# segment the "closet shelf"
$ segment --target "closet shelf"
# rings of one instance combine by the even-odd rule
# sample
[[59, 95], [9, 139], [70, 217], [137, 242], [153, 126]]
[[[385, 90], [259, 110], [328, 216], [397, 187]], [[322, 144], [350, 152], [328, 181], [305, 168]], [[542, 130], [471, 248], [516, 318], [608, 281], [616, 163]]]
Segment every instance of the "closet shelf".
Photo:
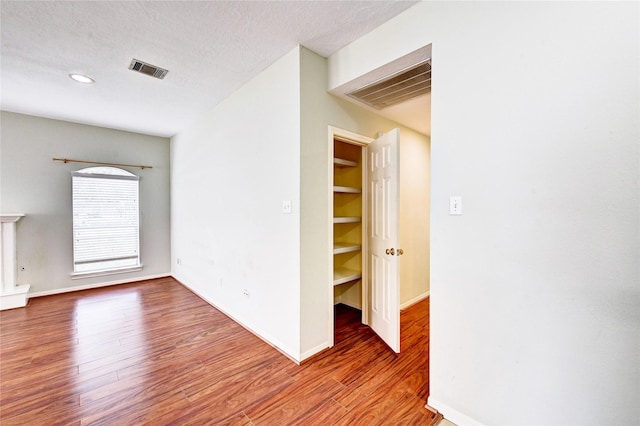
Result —
[[357, 280], [362, 278], [361, 272], [352, 270], [345, 268], [338, 268], [334, 270], [334, 277], [333, 284], [334, 286], [346, 283], [352, 281]]
[[359, 217], [334, 217], [333, 220], [334, 223], [357, 223], [361, 222], [361, 218]]
[[358, 251], [362, 250], [361, 249], [361, 245], [357, 244], [345, 243], [340, 243], [334, 242], [333, 249], [333, 254], [340, 254]]
[[332, 190], [336, 193], [344, 193], [359, 194], [361, 193], [361, 189], [352, 187], [340, 186], [334, 186]]
[[334, 158], [334, 164], [338, 167], [357, 167], [358, 163], [354, 161], [338, 158]]

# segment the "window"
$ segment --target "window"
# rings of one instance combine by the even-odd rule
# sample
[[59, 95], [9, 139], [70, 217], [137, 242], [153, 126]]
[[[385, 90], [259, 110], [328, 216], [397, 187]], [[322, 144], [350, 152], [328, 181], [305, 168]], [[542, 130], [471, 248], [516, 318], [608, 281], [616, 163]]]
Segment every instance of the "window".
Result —
[[139, 177], [119, 168], [109, 167], [90, 167], [72, 173], [73, 225], [73, 243], [74, 275], [90, 275], [96, 273], [106, 273], [140, 268], [139, 235]]

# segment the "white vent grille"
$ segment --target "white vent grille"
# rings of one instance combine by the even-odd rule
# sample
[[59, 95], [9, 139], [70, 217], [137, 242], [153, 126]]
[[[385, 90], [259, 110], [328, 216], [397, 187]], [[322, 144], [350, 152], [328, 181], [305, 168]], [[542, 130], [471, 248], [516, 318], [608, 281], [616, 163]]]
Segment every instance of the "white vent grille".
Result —
[[431, 92], [431, 64], [429, 59], [411, 67], [376, 81], [362, 88], [347, 93], [347, 95], [376, 109], [382, 109], [408, 100], [427, 93]]
[[147, 63], [136, 59], [133, 59], [130, 64], [129, 69], [140, 73], [154, 77], [160, 79], [164, 78], [168, 72], [168, 70]]

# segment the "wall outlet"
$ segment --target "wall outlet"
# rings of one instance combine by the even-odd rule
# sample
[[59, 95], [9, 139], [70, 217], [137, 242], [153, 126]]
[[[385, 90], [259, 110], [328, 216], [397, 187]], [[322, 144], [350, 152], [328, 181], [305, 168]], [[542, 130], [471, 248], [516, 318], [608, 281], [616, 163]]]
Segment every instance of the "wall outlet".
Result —
[[243, 289], [243, 295], [247, 297], [249, 297], [250, 294], [248, 289]]
[[284, 214], [291, 214], [292, 212], [292, 201], [290, 200], [285, 200], [284, 202], [283, 200], [282, 210]]

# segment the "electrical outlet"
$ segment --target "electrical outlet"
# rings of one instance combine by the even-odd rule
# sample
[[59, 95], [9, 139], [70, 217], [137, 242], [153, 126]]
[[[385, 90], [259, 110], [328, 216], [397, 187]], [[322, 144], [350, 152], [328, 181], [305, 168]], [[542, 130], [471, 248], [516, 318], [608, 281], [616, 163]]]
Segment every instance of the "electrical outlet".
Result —
[[243, 289], [243, 295], [247, 297], [249, 297], [250, 294], [248, 289]]
[[285, 200], [284, 202], [283, 200], [283, 205], [282, 210], [284, 214], [291, 214], [292, 212], [292, 201], [290, 200]]
[[176, 261], [178, 265], [181, 265], [181, 258], [177, 258]]

